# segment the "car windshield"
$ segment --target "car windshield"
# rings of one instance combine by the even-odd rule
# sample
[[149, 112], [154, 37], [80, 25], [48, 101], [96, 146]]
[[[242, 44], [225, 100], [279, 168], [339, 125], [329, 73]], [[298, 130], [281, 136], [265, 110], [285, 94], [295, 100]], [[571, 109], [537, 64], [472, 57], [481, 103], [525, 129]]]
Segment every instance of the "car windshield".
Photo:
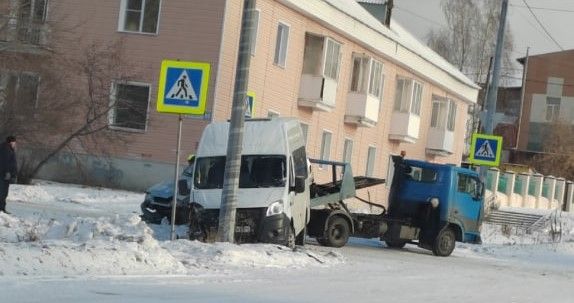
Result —
[[[239, 183], [239, 188], [284, 187], [286, 180], [286, 165], [285, 156], [279, 155], [242, 155]], [[194, 182], [195, 187], [199, 189], [207, 189], [222, 188], [223, 184], [225, 164], [225, 156], [213, 157], [197, 158], [196, 163]]]

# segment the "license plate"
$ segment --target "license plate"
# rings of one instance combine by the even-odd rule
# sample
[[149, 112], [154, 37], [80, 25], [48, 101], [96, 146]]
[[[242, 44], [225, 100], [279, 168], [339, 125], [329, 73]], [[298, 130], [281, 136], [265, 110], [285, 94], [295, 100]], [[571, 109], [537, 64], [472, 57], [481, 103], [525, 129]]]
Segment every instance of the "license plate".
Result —
[[236, 226], [235, 228], [235, 232], [240, 233], [249, 233], [251, 230], [250, 226]]

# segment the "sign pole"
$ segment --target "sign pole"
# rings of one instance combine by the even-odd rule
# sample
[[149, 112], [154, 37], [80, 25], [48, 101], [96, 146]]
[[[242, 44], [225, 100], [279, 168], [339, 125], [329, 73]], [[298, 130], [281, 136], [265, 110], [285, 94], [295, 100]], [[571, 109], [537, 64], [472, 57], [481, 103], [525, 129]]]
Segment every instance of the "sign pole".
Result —
[[178, 190], [178, 184], [179, 170], [180, 162], [179, 164], [180, 154], [181, 143], [182, 121], [183, 121], [182, 114], [178, 114], [178, 131], [177, 140], [176, 159], [174, 181], [174, 187], [172, 204], [171, 215], [171, 239], [172, 241], [176, 239], [175, 225]]

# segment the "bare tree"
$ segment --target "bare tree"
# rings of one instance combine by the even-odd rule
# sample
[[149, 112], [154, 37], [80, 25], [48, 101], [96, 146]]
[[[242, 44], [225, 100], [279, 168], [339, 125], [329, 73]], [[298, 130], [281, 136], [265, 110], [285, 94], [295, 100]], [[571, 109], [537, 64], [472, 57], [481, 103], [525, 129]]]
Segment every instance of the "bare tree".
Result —
[[542, 174], [549, 175], [553, 175], [559, 177], [563, 177], [569, 180], [574, 180], [574, 136], [571, 135], [574, 133], [574, 126], [569, 123], [560, 121], [552, 124], [542, 135], [545, 138], [543, 142], [544, 149], [543, 152], [533, 157], [529, 164]]
[[[435, 30], [430, 30], [428, 34], [428, 45], [465, 74], [477, 82], [484, 82], [488, 68], [490, 58], [494, 53], [498, 25], [501, 7], [499, 1], [493, 0], [442, 0], [441, 5], [447, 23], [446, 27]], [[506, 32], [503, 67], [511, 70], [513, 64], [510, 56], [513, 46], [512, 37], [509, 28]]]

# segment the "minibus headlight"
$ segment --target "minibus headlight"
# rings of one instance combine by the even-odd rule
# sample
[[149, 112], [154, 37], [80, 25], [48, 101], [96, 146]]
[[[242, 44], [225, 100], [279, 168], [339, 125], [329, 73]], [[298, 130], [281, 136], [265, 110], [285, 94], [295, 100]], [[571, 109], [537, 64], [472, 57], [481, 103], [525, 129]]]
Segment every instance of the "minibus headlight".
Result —
[[270, 204], [267, 210], [266, 215], [266, 216], [270, 216], [275, 215], [282, 213], [284, 209], [283, 202], [284, 201], [280, 200]]

